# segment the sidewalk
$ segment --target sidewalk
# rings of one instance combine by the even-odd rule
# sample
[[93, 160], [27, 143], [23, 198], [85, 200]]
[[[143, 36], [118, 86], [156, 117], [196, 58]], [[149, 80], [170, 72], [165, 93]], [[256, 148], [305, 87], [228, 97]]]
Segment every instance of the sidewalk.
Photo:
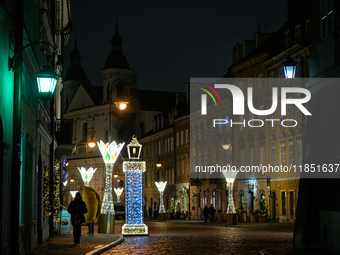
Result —
[[55, 235], [53, 238], [49, 238], [46, 242], [40, 244], [35, 248], [31, 250], [26, 254], [31, 255], [40, 255], [44, 254], [53, 255], [80, 255], [84, 254], [89, 255], [94, 255], [99, 254], [123, 242], [125, 238], [121, 235], [117, 234], [103, 234], [97, 232], [97, 225], [95, 225], [95, 233], [92, 237], [87, 235], [88, 229], [87, 225], [82, 227], [82, 234], [80, 240], [80, 244], [74, 244], [73, 239], [73, 230], [71, 226], [71, 234], [64, 233], [59, 236]]

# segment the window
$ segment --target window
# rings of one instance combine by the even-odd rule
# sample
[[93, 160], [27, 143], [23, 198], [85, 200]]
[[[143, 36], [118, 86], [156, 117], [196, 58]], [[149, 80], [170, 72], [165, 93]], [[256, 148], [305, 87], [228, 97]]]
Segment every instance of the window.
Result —
[[282, 143], [280, 147], [281, 153], [281, 165], [283, 166], [287, 165], [285, 163], [285, 148], [286, 150], [285, 145], [283, 142], [283, 145]]
[[184, 162], [185, 164], [184, 159], [182, 156], [181, 163], [181, 175], [184, 175], [184, 169], [185, 171], [184, 167]]
[[157, 143], [155, 143], [155, 148], [154, 146], [155, 150], [155, 154], [153, 155], [157, 156], [158, 154], [157, 155], [158, 152]]
[[86, 122], [82, 124], [82, 142], [86, 142], [87, 140], [88, 125], [87, 122]]
[[297, 142], [297, 166], [303, 165], [302, 164], [302, 142], [303, 141], [299, 140]]
[[187, 128], [185, 131], [185, 144], [189, 144], [189, 131]]
[[171, 150], [171, 145], [170, 138], [168, 138], [168, 152], [172, 151]]
[[165, 153], [169, 152], [168, 151], [168, 141], [169, 140], [165, 139], [165, 143], [164, 148]]
[[[251, 112], [249, 112], [249, 120], [254, 119], [253, 113]], [[253, 126], [252, 128], [253, 125], [252, 123], [252, 127], [251, 125], [250, 128], [251, 129], [253, 129]]]
[[271, 165], [274, 166], [276, 165], [276, 152], [275, 147], [271, 147]]
[[248, 87], [253, 87], [253, 78], [249, 78], [248, 81]]
[[286, 215], [286, 192], [282, 191], [284, 192], [281, 192], [282, 206], [282, 215]]
[[321, 13], [321, 35], [322, 39], [326, 38], [328, 36], [333, 33], [333, 0], [322, 0]]
[[284, 71], [283, 67], [280, 67], [279, 72], [279, 83], [282, 84], [284, 83], [285, 79]]
[[161, 152], [161, 140], [158, 145], [158, 151], [159, 155], [163, 154]]
[[171, 137], [171, 151], [175, 150], [174, 149], [174, 137]]
[[293, 105], [289, 104], [291, 105], [287, 105], [288, 117], [288, 119], [293, 119], [294, 115], [293, 117]]
[[189, 159], [187, 154], [186, 157], [186, 174], [189, 174]]
[[[264, 109], [264, 105], [261, 105], [259, 108], [259, 110], [263, 111]], [[264, 115], [260, 115], [259, 118], [262, 120], [264, 120]]]
[[288, 150], [289, 148], [288, 154], [289, 152], [288, 157], [288, 161], [289, 165], [293, 165], [294, 163], [294, 145], [293, 143], [289, 143], [289, 147]]
[[297, 42], [301, 40], [301, 25], [300, 24], [296, 26], [295, 29], [295, 41]]
[[179, 132], [177, 132], [176, 135], [176, 147], [179, 147], [179, 143], [180, 139], [179, 136]]
[[204, 122], [203, 127], [203, 137], [206, 138], [207, 136], [207, 124], [208, 123]]
[[182, 130], [181, 133], [181, 146], [183, 146], [184, 142], [184, 130]]
[[290, 47], [290, 31], [286, 31], [285, 34], [285, 46], [286, 48]]
[[[270, 127], [273, 128], [275, 127], [275, 121], [270, 121]], [[274, 112], [270, 115], [270, 119], [274, 120], [275, 118], [275, 112]]]
[[239, 85], [239, 87], [243, 92], [243, 82], [239, 82], [238, 87]]
[[244, 150], [241, 150], [240, 153], [240, 166], [244, 166], [244, 162], [245, 158]]
[[263, 74], [261, 74], [260, 76], [259, 74], [258, 81], [258, 89], [263, 89], [264, 87], [264, 83]]
[[254, 148], [251, 148], [249, 152], [249, 165], [252, 166], [254, 165]]
[[151, 146], [151, 157], [153, 157], [153, 148], [154, 148], [152, 144]]
[[271, 72], [270, 75], [270, 89], [274, 87], [275, 83], [275, 72]]
[[295, 208], [294, 197], [294, 191], [290, 191], [289, 194], [289, 205], [290, 215], [294, 215]]
[[260, 149], [260, 164], [263, 165], [265, 164], [265, 149], [266, 148], [262, 147]]
[[242, 132], [244, 129], [245, 123], [244, 116], [242, 115], [239, 116], [240, 120], [240, 124], [238, 125], [240, 125], [239, 130], [240, 131]]
[[176, 175], [179, 176], [180, 174], [180, 162], [179, 157], [177, 161], [177, 166]]
[[214, 149], [212, 152], [212, 162], [211, 163], [212, 165], [217, 164], [216, 159], [216, 152]]
[[302, 117], [302, 113], [300, 109], [299, 108], [295, 106], [296, 108], [296, 117], [297, 119], [301, 119]]
[[296, 72], [295, 77], [301, 77], [301, 62], [299, 58], [296, 62]]

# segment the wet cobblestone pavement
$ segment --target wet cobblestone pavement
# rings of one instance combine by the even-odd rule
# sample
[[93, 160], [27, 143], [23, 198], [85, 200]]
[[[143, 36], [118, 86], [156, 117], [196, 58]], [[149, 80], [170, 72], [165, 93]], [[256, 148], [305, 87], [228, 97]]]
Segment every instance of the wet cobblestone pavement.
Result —
[[[149, 228], [149, 232], [150, 236], [134, 237], [126, 237], [123, 243], [102, 254], [197, 254], [258, 254], [260, 250], [267, 249], [283, 250], [288, 251], [292, 246], [293, 233], [291, 232], [239, 227], [229, 227], [222, 224], [199, 223], [183, 223], [167, 221], [165, 222], [146, 222]], [[116, 222], [116, 233], [120, 235], [121, 231], [122, 222]]]

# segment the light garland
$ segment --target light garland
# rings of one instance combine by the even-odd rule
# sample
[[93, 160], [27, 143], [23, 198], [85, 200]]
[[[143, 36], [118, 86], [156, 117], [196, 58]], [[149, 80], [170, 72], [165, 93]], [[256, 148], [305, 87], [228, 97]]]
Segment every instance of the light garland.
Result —
[[226, 214], [232, 214], [236, 213], [233, 197], [233, 186], [236, 176], [238, 172], [236, 171], [227, 171], [223, 173], [226, 179], [228, 187], [229, 195], [229, 201]]
[[101, 214], [115, 214], [113, 201], [112, 190], [112, 179], [113, 165], [117, 159], [119, 154], [125, 143], [121, 143], [117, 145], [118, 144], [114, 141], [110, 144], [108, 143], [104, 144], [101, 140], [100, 143], [98, 141], [97, 143], [102, 155], [104, 161], [106, 165], [106, 174], [104, 190], [103, 202], [102, 203]]
[[81, 174], [81, 176], [85, 186], [89, 186], [89, 184], [94, 174], [97, 169], [98, 168], [93, 169], [92, 167], [87, 170], [83, 167], [79, 168], [78, 166], [78, 169]]
[[117, 202], [119, 203], [120, 202], [120, 198], [124, 188], [114, 188], [114, 190], [117, 196]]
[[148, 228], [143, 222], [143, 187], [142, 174], [145, 170], [145, 161], [136, 161], [138, 162], [130, 161], [124, 161], [123, 164], [123, 172], [125, 172], [126, 194], [126, 224], [123, 225], [122, 230], [122, 235], [148, 235]]
[[164, 182], [155, 182], [156, 185], [160, 193], [160, 202], [159, 213], [165, 213], [164, 200], [163, 201], [164, 191], [167, 183], [166, 181]]

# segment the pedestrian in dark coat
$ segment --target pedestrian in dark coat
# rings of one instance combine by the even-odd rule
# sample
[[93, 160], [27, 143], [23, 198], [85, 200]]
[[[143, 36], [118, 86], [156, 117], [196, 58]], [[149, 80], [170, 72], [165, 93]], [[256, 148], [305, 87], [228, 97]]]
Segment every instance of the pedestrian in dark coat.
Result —
[[213, 222], [214, 218], [215, 210], [213, 206], [213, 204], [211, 204], [211, 206], [209, 208], [210, 222]]
[[87, 208], [85, 203], [82, 199], [81, 194], [77, 191], [75, 199], [71, 202], [68, 208], [68, 211], [71, 215], [71, 220], [73, 227], [74, 244], [79, 244], [80, 242], [81, 231], [82, 223], [86, 221], [85, 220], [84, 214], [87, 213]]
[[205, 207], [203, 211], [204, 219], [204, 220], [206, 223], [209, 216], [209, 209], [207, 205], [205, 205]]

